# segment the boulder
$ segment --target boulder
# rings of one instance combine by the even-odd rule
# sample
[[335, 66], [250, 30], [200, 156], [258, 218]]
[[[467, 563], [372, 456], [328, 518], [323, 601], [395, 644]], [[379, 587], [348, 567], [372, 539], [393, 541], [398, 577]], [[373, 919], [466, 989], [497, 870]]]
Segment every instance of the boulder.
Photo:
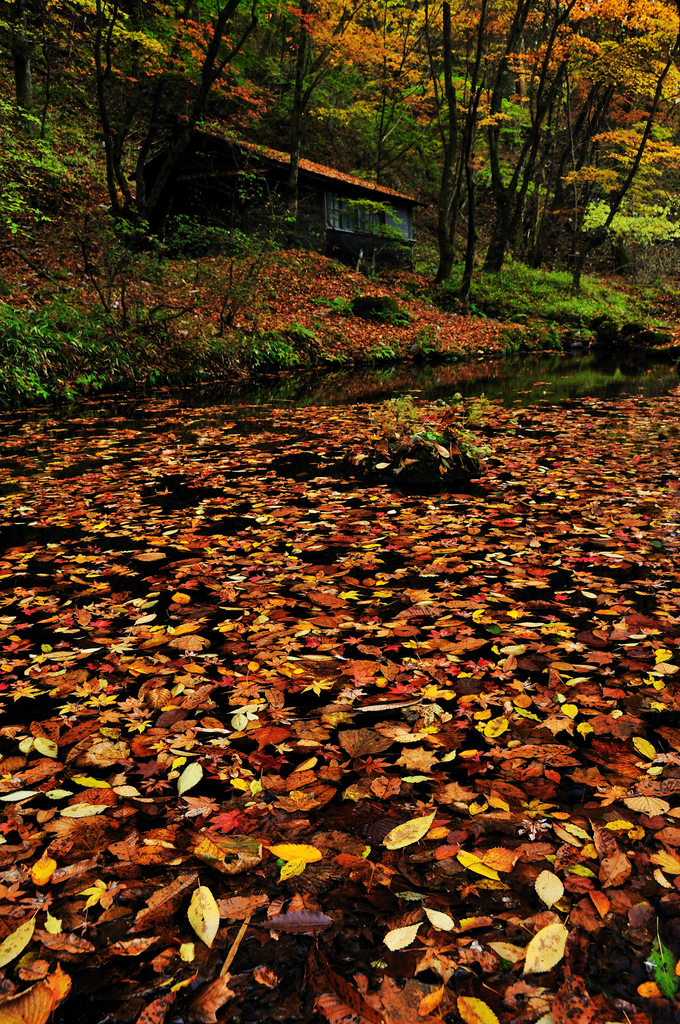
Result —
[[398, 302], [393, 297], [373, 296], [358, 296], [352, 302], [352, 311], [354, 315], [368, 321], [387, 322], [391, 323], [406, 315], [401, 309]]

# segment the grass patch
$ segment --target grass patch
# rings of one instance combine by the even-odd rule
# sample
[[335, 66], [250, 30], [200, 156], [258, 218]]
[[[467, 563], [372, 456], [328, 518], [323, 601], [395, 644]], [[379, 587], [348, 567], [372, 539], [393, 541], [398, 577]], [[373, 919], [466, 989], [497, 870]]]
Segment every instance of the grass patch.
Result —
[[[606, 315], [613, 320], [623, 322], [643, 319], [651, 322], [655, 291], [652, 287], [626, 290], [589, 275], [583, 277], [581, 293], [574, 294], [571, 289], [571, 273], [560, 271], [534, 270], [521, 263], [508, 262], [500, 274], [483, 274], [480, 270], [474, 275], [471, 292], [471, 313], [503, 320], [513, 320], [520, 323], [530, 320], [543, 320], [566, 326], [585, 327], [594, 317]], [[432, 296], [439, 308], [455, 313], [458, 308], [458, 296], [462, 275], [462, 265], [457, 265], [453, 271], [451, 281]]]

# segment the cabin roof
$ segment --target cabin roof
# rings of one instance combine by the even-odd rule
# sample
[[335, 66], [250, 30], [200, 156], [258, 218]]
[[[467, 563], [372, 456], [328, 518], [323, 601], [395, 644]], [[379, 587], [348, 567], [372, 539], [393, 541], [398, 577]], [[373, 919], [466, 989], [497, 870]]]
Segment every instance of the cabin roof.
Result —
[[[424, 205], [416, 198], [381, 185], [354, 176], [331, 167], [302, 158], [299, 164], [301, 170], [307, 173], [330, 181], [348, 184], [371, 192], [376, 195], [399, 199], [414, 205]], [[290, 155], [266, 146], [226, 137], [219, 132], [219, 127], [210, 125], [211, 131], [221, 139], [232, 143], [245, 151], [260, 155], [279, 165], [290, 165]]]

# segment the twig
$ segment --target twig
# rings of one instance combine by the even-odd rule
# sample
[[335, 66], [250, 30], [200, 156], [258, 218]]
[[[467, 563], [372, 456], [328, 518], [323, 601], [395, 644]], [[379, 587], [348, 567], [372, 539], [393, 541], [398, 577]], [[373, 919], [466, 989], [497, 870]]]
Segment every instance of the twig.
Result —
[[17, 255], [32, 269], [38, 274], [38, 276], [50, 281], [51, 283], [55, 284], [59, 283], [54, 277], [35, 263], [20, 250], [13, 246], [9, 247], [9, 251], [13, 252]]
[[231, 947], [220, 972], [220, 977], [224, 976], [228, 971], [235, 957], [242, 939], [246, 931], [251, 919], [251, 914], [244, 921]]

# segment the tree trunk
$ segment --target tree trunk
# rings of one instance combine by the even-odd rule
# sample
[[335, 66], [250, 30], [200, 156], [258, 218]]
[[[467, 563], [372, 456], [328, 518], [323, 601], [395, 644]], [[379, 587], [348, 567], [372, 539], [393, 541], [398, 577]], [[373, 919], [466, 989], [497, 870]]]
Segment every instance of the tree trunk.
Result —
[[[298, 185], [302, 135], [302, 125], [305, 102], [305, 79], [309, 47], [309, 34], [305, 22], [301, 19], [300, 26], [300, 31], [296, 61], [292, 119], [291, 117], [290, 154], [290, 159], [288, 185], [289, 196], [288, 203], [288, 215], [291, 221], [289, 234], [297, 243]], [[302, 9], [303, 16], [308, 13], [308, 4], [303, 0]]]
[[505, 253], [508, 241], [508, 232], [509, 228], [507, 212], [506, 208], [498, 208], [497, 215], [491, 239], [488, 247], [483, 266], [483, 273], [500, 273], [504, 262]]
[[33, 46], [27, 34], [26, 21], [26, 6], [24, 0], [17, 0], [15, 5], [13, 34], [11, 47], [14, 64], [15, 92], [17, 105], [23, 113], [20, 122], [23, 131], [30, 136], [36, 135], [37, 125], [33, 117], [34, 105], [32, 83], [31, 61]]
[[470, 305], [470, 294], [474, 265], [477, 238], [476, 221], [476, 209], [472, 161], [473, 157], [472, 145], [466, 154], [465, 169], [466, 186], [468, 199], [468, 214], [467, 237], [464, 271], [459, 295], [461, 313], [468, 314]]
[[456, 91], [453, 81], [451, 23], [451, 12], [450, 3], [444, 1], [443, 8], [444, 89], [447, 108], [447, 129], [443, 134], [444, 157], [438, 203], [437, 237], [439, 252], [439, 264], [434, 284], [439, 284], [450, 279], [455, 255], [455, 230], [454, 225], [457, 220], [452, 214], [455, 201], [456, 186], [457, 112], [457, 100]]

